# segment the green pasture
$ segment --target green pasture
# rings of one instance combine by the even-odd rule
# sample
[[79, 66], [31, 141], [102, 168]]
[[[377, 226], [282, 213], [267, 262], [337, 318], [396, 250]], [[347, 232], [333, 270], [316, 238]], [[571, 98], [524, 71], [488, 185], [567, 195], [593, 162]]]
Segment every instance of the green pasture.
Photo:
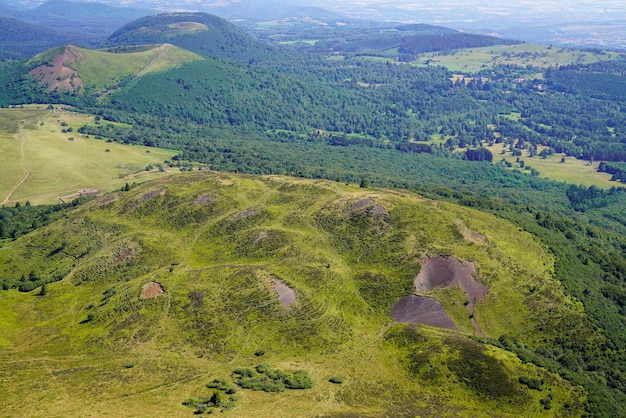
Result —
[[593, 52], [530, 44], [520, 44], [518, 45], [504, 45], [465, 49], [458, 50], [447, 53], [438, 52], [421, 54], [414, 64], [418, 65], [436, 65], [443, 66], [454, 72], [469, 73], [491, 68], [500, 65], [513, 65], [525, 67], [530, 66], [544, 69], [564, 65], [575, 64], [585, 64], [620, 59], [619, 53], [604, 51]]
[[[530, 174], [530, 169], [533, 168], [539, 171], [541, 177], [549, 178], [553, 180], [560, 181], [572, 184], [577, 184], [587, 186], [595, 185], [602, 188], [620, 187], [620, 182], [610, 181], [612, 175], [607, 173], [597, 171], [600, 162], [591, 162], [584, 160], [580, 160], [564, 154], [555, 154], [544, 159], [538, 155], [529, 158], [529, 150], [522, 150], [523, 155], [519, 158], [524, 161], [523, 169], [517, 161], [517, 157], [512, 156], [507, 147], [504, 155], [502, 152], [505, 147], [501, 144], [496, 144], [489, 148], [493, 155], [494, 164], [503, 159], [512, 163], [511, 169], [515, 169]], [[566, 158], [564, 162], [560, 162], [562, 158]]]
[[33, 204], [50, 204], [59, 202], [58, 197], [71, 195], [85, 189], [97, 189], [104, 193], [123, 186], [127, 182], [138, 182], [164, 174], [154, 171], [147, 173], [145, 169], [149, 165], [161, 164], [176, 155], [176, 151], [138, 146], [128, 146], [84, 136], [77, 132], [81, 126], [95, 122], [93, 117], [57, 109], [52, 111], [46, 110], [44, 106], [21, 109], [0, 109], [0, 150], [4, 159], [0, 171], [3, 181], [0, 185], [0, 200], [4, 200], [18, 183], [26, 177], [24, 181], [12, 194], [6, 204], [29, 201]]

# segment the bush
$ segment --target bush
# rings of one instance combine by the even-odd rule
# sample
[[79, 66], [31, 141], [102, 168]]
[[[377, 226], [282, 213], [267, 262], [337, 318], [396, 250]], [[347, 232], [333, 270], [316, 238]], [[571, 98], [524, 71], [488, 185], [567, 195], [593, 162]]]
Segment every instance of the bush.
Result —
[[267, 373], [269, 370], [269, 364], [265, 363], [262, 363], [258, 365], [255, 368], [258, 373]]
[[253, 377], [255, 374], [254, 370], [247, 368], [238, 368], [234, 370], [233, 373], [242, 377]]
[[288, 376], [285, 380], [285, 386], [290, 389], [308, 389], [313, 386], [313, 382], [311, 378], [307, 372], [302, 370], [299, 370]]
[[329, 382], [336, 384], [341, 384], [345, 381], [343, 377], [335, 376], [331, 376], [333, 377], [329, 378]]

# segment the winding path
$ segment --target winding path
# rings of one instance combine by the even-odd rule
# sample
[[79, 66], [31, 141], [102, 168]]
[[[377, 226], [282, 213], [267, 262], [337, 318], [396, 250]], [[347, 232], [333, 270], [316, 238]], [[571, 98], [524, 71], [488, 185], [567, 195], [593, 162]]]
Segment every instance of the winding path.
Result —
[[13, 187], [9, 193], [0, 204], [3, 205], [9, 202], [11, 197], [18, 188], [27, 180], [30, 175], [30, 169], [26, 166], [25, 161], [26, 136], [23, 127], [27, 119], [19, 122], [18, 133], [18, 138], [21, 142], [20, 151], [20, 164], [24, 170], [25, 174], [21, 180]]

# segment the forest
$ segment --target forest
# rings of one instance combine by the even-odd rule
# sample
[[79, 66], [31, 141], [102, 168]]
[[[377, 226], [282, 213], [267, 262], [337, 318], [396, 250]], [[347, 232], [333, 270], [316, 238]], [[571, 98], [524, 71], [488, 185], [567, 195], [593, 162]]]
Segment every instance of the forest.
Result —
[[[316, 51], [293, 49], [279, 51], [268, 45], [254, 56], [249, 53], [255, 42], [239, 43], [225, 53], [215, 46], [204, 50], [191, 35], [178, 41], [207, 59], [167, 71], [121, 81], [120, 88], [103, 98], [90, 91], [83, 95], [47, 91], [25, 75], [22, 62], [4, 62], [1, 77], [0, 106], [12, 106], [29, 103], [71, 104], [75, 111], [100, 115], [103, 124], [81, 127], [80, 133], [123, 143], [179, 149], [181, 160], [206, 164], [210, 169], [253, 174], [282, 174], [412, 190], [430, 198], [453, 202], [493, 214], [536, 236], [556, 257], [555, 273], [568, 293], [585, 304], [589, 326], [602, 330], [603, 342], [559, 338], [554, 344], [526, 347], [506, 336], [486, 342], [515, 352], [522, 360], [538, 364], [588, 389], [587, 412], [594, 416], [626, 416], [626, 337], [622, 331], [626, 315], [626, 191], [619, 184], [625, 180], [626, 142], [626, 83], [623, 76], [625, 61], [607, 62], [596, 65], [576, 64], [549, 69], [537, 78], [538, 69], [512, 65], [486, 69], [459, 77], [446, 68], [379, 61], [364, 58], [328, 59], [321, 47]], [[611, 189], [564, 184], [507, 169], [488, 148], [495, 143], [504, 143], [512, 150], [537, 150], [539, 146], [580, 159], [603, 161], [600, 169], [614, 175], [615, 187]], [[25, 208], [13, 208], [0, 211], [1, 237], [13, 238], [54, 218], [57, 208], [48, 213]], [[483, 39], [447, 37], [445, 45], [420, 44], [410, 39], [399, 53], [412, 54], [433, 48], [468, 47]], [[130, 26], [114, 35], [108, 46], [129, 41]], [[139, 40], [149, 42], [156, 40], [149, 33]], [[125, 122], [129, 127], [122, 128], [106, 122]], [[19, 287], [19, 282], [2, 283], [7, 287]], [[223, 31], [226, 40], [238, 33]]]

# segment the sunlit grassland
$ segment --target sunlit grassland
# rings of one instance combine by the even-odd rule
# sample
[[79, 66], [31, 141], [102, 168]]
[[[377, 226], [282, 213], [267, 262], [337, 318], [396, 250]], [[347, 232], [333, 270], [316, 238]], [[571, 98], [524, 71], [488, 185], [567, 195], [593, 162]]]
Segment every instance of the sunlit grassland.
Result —
[[577, 63], [584, 64], [620, 59], [619, 54], [607, 51], [595, 52], [529, 44], [521, 44], [517, 45], [504, 45], [465, 49], [446, 53], [437, 52], [422, 54], [413, 64], [418, 65], [438, 65], [446, 67], [451, 71], [467, 73], [492, 68], [499, 65], [513, 65], [525, 67], [530, 66], [540, 68], [548, 68]]
[[[495, 163], [504, 159], [512, 164], [511, 169], [515, 169], [530, 174], [530, 167], [539, 171], [541, 177], [549, 178], [557, 181], [588, 186], [594, 185], [604, 188], [618, 187], [622, 184], [611, 180], [611, 174], [597, 171], [600, 162], [591, 162], [562, 154], [556, 154], [549, 156], [545, 159], [539, 156], [529, 157], [529, 151], [526, 149], [522, 150], [522, 156], [518, 158], [524, 162], [524, 168], [520, 167], [520, 163], [517, 161], [518, 157], [512, 155], [503, 144], [496, 144], [488, 148], [493, 154], [493, 161]], [[564, 162], [560, 161], [564, 158]], [[542, 147], [538, 150], [541, 151]], [[504, 154], [501, 153], [505, 150]]]
[[100, 89], [114, 85], [126, 77], [133, 77], [153, 72], [162, 71], [176, 67], [186, 63], [204, 59], [198, 55], [169, 44], [163, 44], [141, 49], [130, 49], [130, 52], [103, 50], [92, 50], [85, 48], [73, 46], [57, 48], [47, 51], [32, 58], [30, 62], [50, 61], [57, 55], [64, 52], [64, 48], [69, 48], [77, 57], [76, 62], [67, 62], [66, 65], [78, 71], [78, 75], [82, 80], [85, 87]]
[[[33, 204], [58, 203], [57, 197], [72, 194], [85, 189], [96, 189], [106, 192], [122, 186], [127, 182], [137, 182], [156, 176], [162, 176], [164, 173], [145, 173], [145, 168], [149, 165], [155, 165], [172, 158], [177, 152], [168, 150], [138, 146], [128, 146], [85, 137], [76, 131], [82, 126], [96, 121], [91, 116], [60, 110], [49, 111], [41, 108], [13, 109], [0, 109], [0, 119], [6, 128], [0, 131], [0, 148], [2, 152], [3, 164], [0, 170], [3, 180], [0, 186], [0, 197], [5, 198], [13, 188], [25, 177], [27, 168], [29, 174], [24, 183], [20, 185], [10, 198], [10, 203], [29, 201]], [[137, 173], [137, 177], [127, 177]]]
[[[358, 416], [424, 416], [487, 417], [497, 411], [499, 417], [552, 416], [538, 401], [552, 391], [554, 415], [558, 415], [567, 401], [574, 406], [582, 395], [569, 384], [497, 348], [484, 348], [464, 337], [478, 333], [468, 320], [464, 297], [458, 290], [433, 292], [449, 310], [461, 332], [418, 326], [403, 340], [404, 327], [393, 322], [389, 311], [396, 297], [409, 293], [423, 257], [452, 256], [477, 263], [476, 278], [489, 287], [489, 295], [473, 307], [481, 334], [495, 338], [506, 332], [526, 343], [553, 337], [549, 322], [542, 331], [536, 329], [537, 319], [548, 307], [554, 316], [575, 314], [578, 307], [562, 294], [551, 275], [554, 260], [545, 248], [511, 224], [475, 210], [425, 199], [410, 192], [363, 188], [353, 184], [272, 176], [259, 177], [220, 173], [199, 172], [160, 179], [86, 204], [66, 218], [0, 248], [1, 277], [18, 277], [31, 271], [42, 275], [56, 271], [68, 260], [73, 263], [63, 281], [49, 284], [45, 295], [0, 290], [0, 402], [8, 415], [34, 416], [193, 416], [193, 411], [180, 404], [189, 397], [212, 394], [204, 385], [214, 379], [230, 379], [233, 369], [267, 363], [278, 370], [307, 370], [315, 382], [313, 389], [272, 393], [238, 390], [235, 406], [224, 413], [234, 417], [274, 417], [315, 416], [348, 413]], [[458, 367], [458, 358], [476, 352], [517, 395], [513, 401], [477, 394]], [[272, 280], [277, 277], [296, 290], [297, 302], [287, 308], [278, 304]], [[166, 294], [154, 299], [140, 300], [142, 285], [150, 280], [162, 284]], [[521, 375], [545, 376], [545, 389], [534, 392], [516, 382]], [[370, 284], [358, 278], [369, 271], [383, 280], [376, 293], [368, 292]], [[536, 297], [519, 290], [536, 285]], [[341, 385], [328, 382], [335, 375], [345, 380]], [[26, 251], [30, 255], [27, 262], [18, 261]], [[375, 204], [381, 216], [370, 215]]]

